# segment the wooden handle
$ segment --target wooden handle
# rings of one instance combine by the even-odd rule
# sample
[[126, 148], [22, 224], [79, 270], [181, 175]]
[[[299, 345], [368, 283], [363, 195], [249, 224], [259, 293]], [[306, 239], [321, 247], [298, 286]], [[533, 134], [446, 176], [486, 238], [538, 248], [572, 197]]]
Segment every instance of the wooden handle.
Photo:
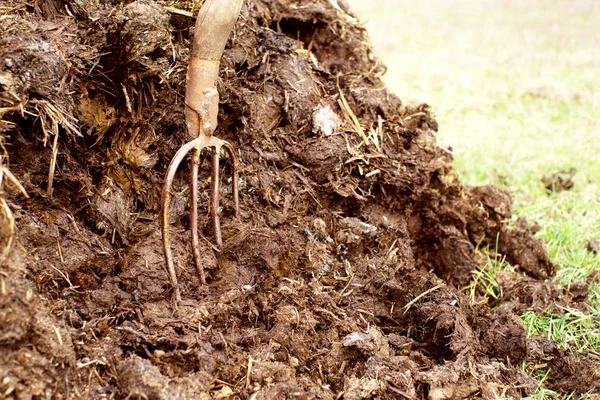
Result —
[[229, 36], [241, 11], [243, 0], [206, 0], [200, 10], [196, 21], [193, 46], [192, 51], [192, 57], [219, 61]]
[[188, 67], [185, 100], [186, 108], [185, 112], [188, 131], [191, 137], [195, 138], [201, 135], [211, 136], [216, 128], [219, 98], [216, 86], [220, 61], [227, 41], [241, 10], [243, 0], [206, 0], [202, 6], [197, 17], [191, 55], [190, 63]]

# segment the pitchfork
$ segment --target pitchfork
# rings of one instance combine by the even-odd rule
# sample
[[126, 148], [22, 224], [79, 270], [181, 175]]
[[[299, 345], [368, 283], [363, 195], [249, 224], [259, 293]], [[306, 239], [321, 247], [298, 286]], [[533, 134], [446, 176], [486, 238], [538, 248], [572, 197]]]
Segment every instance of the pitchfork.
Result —
[[200, 160], [200, 154], [203, 149], [212, 148], [211, 201], [211, 210], [214, 238], [217, 246], [222, 245], [222, 240], [219, 215], [219, 163], [221, 148], [225, 149], [231, 158], [233, 169], [232, 189], [234, 201], [235, 215], [238, 216], [239, 204], [237, 160], [233, 147], [227, 142], [212, 136], [216, 128], [219, 103], [219, 94], [216, 87], [218, 77], [220, 61], [225, 45], [240, 12], [244, 0], [206, 0], [200, 9], [196, 22], [191, 57], [186, 76], [185, 115], [188, 133], [193, 139], [179, 149], [169, 165], [162, 193], [162, 236], [164, 253], [170, 279], [173, 286], [175, 303], [179, 304], [181, 300], [170, 244], [169, 227], [170, 223], [171, 191], [175, 175], [180, 164], [187, 154], [192, 151], [190, 222], [194, 260], [201, 284], [206, 282], [199, 249], [198, 224], [198, 176]]

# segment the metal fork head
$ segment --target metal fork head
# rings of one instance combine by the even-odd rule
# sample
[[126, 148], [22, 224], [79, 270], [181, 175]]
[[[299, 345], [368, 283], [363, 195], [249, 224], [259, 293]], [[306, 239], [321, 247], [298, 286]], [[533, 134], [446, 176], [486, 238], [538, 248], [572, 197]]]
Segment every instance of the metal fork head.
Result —
[[169, 165], [162, 193], [162, 227], [163, 247], [169, 275], [174, 291], [175, 308], [181, 301], [171, 250], [169, 230], [170, 220], [171, 187], [178, 167], [187, 154], [192, 150], [191, 199], [191, 223], [193, 253], [201, 284], [205, 282], [204, 268], [201, 264], [199, 248], [197, 207], [198, 199], [198, 176], [200, 152], [206, 148], [213, 148], [211, 208], [214, 235], [217, 246], [222, 244], [219, 216], [219, 162], [220, 152], [223, 147], [230, 155], [233, 165], [233, 192], [236, 217], [239, 209], [237, 173], [237, 161], [234, 150], [230, 144], [213, 136], [217, 123], [219, 104], [219, 95], [216, 84], [219, 74], [220, 61], [227, 41], [242, 8], [243, 0], [205, 0], [197, 16], [190, 60], [186, 74], [185, 117], [188, 132], [193, 139], [181, 147]]
[[188, 153], [192, 152], [192, 156], [190, 216], [190, 226], [194, 259], [200, 282], [204, 285], [206, 281], [199, 248], [198, 221], [198, 176], [200, 160], [200, 152], [204, 149], [212, 148], [211, 195], [210, 205], [214, 237], [217, 246], [222, 246], [222, 241], [219, 211], [219, 193], [220, 183], [219, 164], [221, 148], [225, 150], [230, 156], [233, 168], [232, 187], [236, 219], [239, 213], [239, 197], [237, 159], [233, 147], [227, 142], [212, 136], [201, 135], [184, 145], [179, 149], [169, 165], [162, 192], [161, 200], [162, 206], [161, 225], [164, 255], [174, 293], [174, 299], [176, 303], [181, 303], [181, 298], [171, 250], [169, 228], [170, 224], [171, 192], [174, 178], [179, 166]]

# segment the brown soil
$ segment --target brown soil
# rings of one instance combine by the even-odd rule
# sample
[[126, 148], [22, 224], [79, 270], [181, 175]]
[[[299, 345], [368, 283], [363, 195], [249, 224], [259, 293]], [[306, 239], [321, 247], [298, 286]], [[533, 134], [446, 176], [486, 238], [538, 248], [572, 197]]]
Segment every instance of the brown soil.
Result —
[[[230, 196], [223, 195], [224, 247], [216, 252], [207, 241], [202, 244], [208, 283], [199, 287], [189, 242], [187, 167], [179, 174], [172, 213], [173, 246], [184, 304], [174, 311], [159, 231], [160, 188], [168, 162], [186, 138], [182, 104], [193, 19], [180, 11], [192, 12], [192, 2], [131, 2], [38, 0], [0, 0], [0, 131], [5, 154], [3, 165], [17, 177], [31, 197], [25, 198], [4, 171], [0, 280], [0, 395], [11, 398], [91, 398], [398, 399], [514, 398], [534, 392], [538, 384], [518, 368], [521, 361], [549, 366], [547, 386], [563, 393], [597, 390], [600, 376], [596, 364], [561, 350], [544, 338], [527, 338], [519, 312], [561, 305], [584, 306], [586, 289], [565, 291], [546, 280], [556, 272], [541, 241], [530, 236], [530, 228], [508, 228], [512, 208], [509, 194], [491, 186], [463, 187], [453, 175], [451, 156], [437, 145], [432, 131], [438, 129], [427, 105], [408, 107], [379, 81], [386, 69], [372, 56], [366, 33], [341, 1], [260, 0], [247, 2], [223, 57], [219, 87], [222, 101], [217, 135], [232, 142], [241, 156], [241, 218], [234, 221]], [[494, 244], [518, 272], [501, 276], [504, 297], [491, 303], [479, 293], [473, 302], [466, 287], [485, 258], [479, 249]], [[54, 137], [59, 136], [52, 198], [47, 192]], [[209, 162], [203, 165], [202, 215], [207, 214]], [[202, 218], [201, 231], [211, 239], [209, 218]], [[224, 161], [223, 176], [231, 172]], [[224, 180], [226, 193], [232, 182]]]
[[572, 168], [573, 169], [560, 171], [555, 173], [550, 176], [542, 176], [542, 182], [546, 190], [549, 194], [555, 192], [559, 192], [565, 190], [569, 190], [573, 188], [574, 184], [573, 180], [576, 170]]

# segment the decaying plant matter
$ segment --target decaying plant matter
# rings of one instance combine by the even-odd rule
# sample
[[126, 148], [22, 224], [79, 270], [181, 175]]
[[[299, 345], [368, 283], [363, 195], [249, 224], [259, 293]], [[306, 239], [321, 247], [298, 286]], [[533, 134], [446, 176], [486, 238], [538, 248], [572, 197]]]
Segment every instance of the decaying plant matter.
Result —
[[236, 217], [239, 209], [238, 191], [237, 158], [233, 147], [227, 142], [212, 136], [216, 128], [219, 105], [219, 95], [216, 84], [218, 78], [220, 61], [228, 38], [242, 7], [243, 0], [229, 0], [225, 1], [209, 0], [203, 4], [197, 17], [191, 57], [187, 72], [185, 102], [185, 114], [188, 133], [194, 139], [181, 147], [169, 165], [162, 193], [162, 233], [165, 258], [174, 292], [175, 302], [179, 303], [181, 299], [170, 244], [169, 226], [170, 220], [171, 190], [176, 171], [186, 155], [192, 150], [191, 198], [190, 225], [194, 258], [200, 282], [205, 284], [205, 276], [200, 254], [198, 230], [198, 173], [200, 161], [200, 152], [207, 148], [213, 148], [211, 181], [212, 185], [211, 204], [211, 212], [215, 242], [219, 247], [222, 243], [219, 213], [219, 188], [220, 184], [219, 167], [220, 152], [223, 147], [231, 157], [233, 168], [233, 194]]
[[[511, 205], [509, 193], [490, 186], [464, 187], [453, 172], [451, 153], [435, 144], [437, 125], [427, 105], [408, 106], [386, 88], [380, 78], [385, 69], [372, 54], [366, 32], [342, 0], [255, 0], [245, 2], [219, 64], [219, 124], [214, 134], [232, 144], [238, 156], [240, 216], [229, 218], [236, 206], [233, 196], [221, 196], [223, 245], [213, 252], [215, 240], [198, 242], [196, 255], [189, 251], [189, 192], [196, 193], [195, 183], [171, 166], [170, 227], [161, 190], [167, 167], [182, 143], [191, 140], [174, 163], [199, 175], [198, 213], [218, 212], [210, 157], [181, 158], [201, 141], [213, 143], [214, 112], [197, 103], [215, 90], [191, 98], [185, 112], [186, 72], [191, 60], [192, 37], [214, 41], [216, 34], [194, 32], [195, 2], [186, 0], [62, 1], [0, 0], [0, 142], [2, 146], [0, 224], [0, 283], [0, 397], [48, 399], [97, 398], [200, 399], [412, 399], [513, 398], [534, 393], [539, 383], [519, 367], [524, 364], [547, 376], [544, 385], [562, 393], [600, 390], [600, 374], [595, 360], [570, 353], [544, 337], [529, 337], [520, 315], [526, 310], [586, 309], [586, 281], [561, 289], [551, 282], [554, 270], [543, 244], [520, 225], [510, 227]], [[485, 246], [514, 267], [497, 274], [498, 296], [491, 298], [472, 276], [486, 267]], [[161, 226], [169, 228], [171, 249], [182, 299], [178, 312], [173, 312], [173, 285], [165, 264]], [[199, 233], [209, 238], [217, 225], [208, 218], [197, 219]], [[214, 88], [215, 61], [209, 74], [201, 75], [198, 90]], [[56, 156], [52, 201], [47, 196], [49, 160]], [[200, 256], [208, 284], [201, 284], [194, 266]], [[236, 179], [221, 181], [221, 193], [233, 193]], [[55, 128], [58, 123], [57, 153], [51, 147]], [[223, 0], [205, 3], [223, 7]]]

